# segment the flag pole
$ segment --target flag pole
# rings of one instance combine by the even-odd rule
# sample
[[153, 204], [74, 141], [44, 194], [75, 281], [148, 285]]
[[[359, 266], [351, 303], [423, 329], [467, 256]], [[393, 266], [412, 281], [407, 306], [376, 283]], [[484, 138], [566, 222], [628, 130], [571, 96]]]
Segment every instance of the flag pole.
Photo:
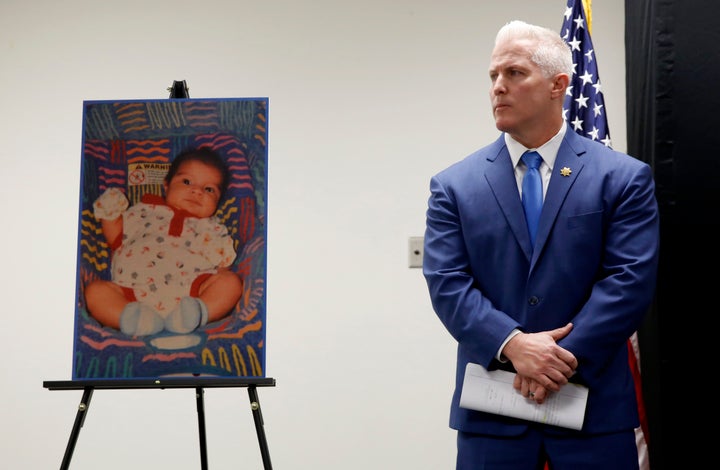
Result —
[[587, 27], [587, 30], [590, 35], [592, 34], [592, 0], [582, 0], [582, 2], [585, 14]]

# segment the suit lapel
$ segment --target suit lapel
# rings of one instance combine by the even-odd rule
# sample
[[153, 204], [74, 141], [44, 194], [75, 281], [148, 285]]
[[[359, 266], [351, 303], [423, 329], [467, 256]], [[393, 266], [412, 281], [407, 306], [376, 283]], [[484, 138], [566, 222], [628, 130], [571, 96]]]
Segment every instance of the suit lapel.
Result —
[[584, 166], [581, 156], [586, 152], [578, 136], [569, 128], [558, 152], [544, 202], [538, 228], [537, 239], [538, 248], [535, 254], [535, 258], [540, 253], [557, 218], [560, 209], [570, 189]]
[[524, 213], [515, 178], [514, 170], [510, 156], [504, 143], [502, 135], [495, 143], [496, 151], [492, 152], [488, 158], [492, 163], [485, 174], [488, 183], [493, 192], [499, 206], [505, 217], [512, 232], [529, 261], [532, 253], [532, 249], [525, 219]]

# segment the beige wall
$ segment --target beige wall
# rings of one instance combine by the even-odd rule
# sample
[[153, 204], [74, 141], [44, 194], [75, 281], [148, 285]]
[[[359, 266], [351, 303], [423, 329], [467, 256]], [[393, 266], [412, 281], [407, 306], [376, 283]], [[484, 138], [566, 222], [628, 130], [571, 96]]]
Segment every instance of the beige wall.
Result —
[[[447, 426], [454, 371], [454, 343], [433, 314], [420, 269], [407, 269], [407, 238], [423, 234], [429, 176], [496, 137], [489, 111], [487, 65], [495, 31], [508, 20], [520, 18], [560, 30], [565, 0], [450, 1], [235, 1], [69, 1], [3, 0], [0, 4], [0, 164], [3, 216], [2, 285], [0, 448], [4, 468], [46, 469], [59, 467], [82, 394], [78, 391], [47, 391], [42, 381], [71, 379], [74, 291], [82, 100], [167, 98], [172, 80], [187, 79], [191, 97], [269, 97], [269, 202], [267, 375], [277, 379], [277, 387], [259, 390], [273, 467], [291, 470], [447, 469], [453, 467], [455, 434]], [[72, 470], [147, 468], [197, 469], [200, 464], [193, 390], [143, 391], [96, 391], [75, 451]], [[210, 469], [262, 468], [245, 389], [208, 389], [205, 396]], [[624, 7], [622, 0], [593, 1], [594, 40], [615, 148], [625, 150]]]

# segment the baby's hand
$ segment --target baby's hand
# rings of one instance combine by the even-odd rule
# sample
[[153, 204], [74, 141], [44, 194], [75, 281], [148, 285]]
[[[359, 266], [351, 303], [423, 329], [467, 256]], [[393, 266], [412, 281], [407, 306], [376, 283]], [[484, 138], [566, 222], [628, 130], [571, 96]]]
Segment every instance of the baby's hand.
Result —
[[94, 215], [97, 220], [105, 219], [106, 220], [116, 220], [129, 206], [129, 201], [119, 188], [110, 187], [93, 203]]

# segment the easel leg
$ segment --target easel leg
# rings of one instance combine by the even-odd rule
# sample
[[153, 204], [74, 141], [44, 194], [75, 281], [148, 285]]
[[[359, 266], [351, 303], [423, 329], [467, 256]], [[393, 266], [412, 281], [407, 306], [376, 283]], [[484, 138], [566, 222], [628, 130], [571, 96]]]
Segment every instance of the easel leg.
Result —
[[60, 470], [67, 470], [69, 467], [80, 430], [83, 426], [86, 414], [89, 407], [94, 388], [90, 387], [85, 387], [81, 401], [79, 405], [72, 431], [66, 449], [61, 465]]
[[250, 385], [248, 388], [249, 397], [257, 434], [261, 452], [264, 468], [264, 470], [272, 470], [268, 446], [264, 430], [264, 424], [261, 411], [258, 397], [256, 387], [255, 385]]
[[199, 434], [200, 444], [201, 470], [208, 470], [206, 439], [204, 412], [204, 389], [201, 387], [196, 387], [196, 398], [198, 418]]

